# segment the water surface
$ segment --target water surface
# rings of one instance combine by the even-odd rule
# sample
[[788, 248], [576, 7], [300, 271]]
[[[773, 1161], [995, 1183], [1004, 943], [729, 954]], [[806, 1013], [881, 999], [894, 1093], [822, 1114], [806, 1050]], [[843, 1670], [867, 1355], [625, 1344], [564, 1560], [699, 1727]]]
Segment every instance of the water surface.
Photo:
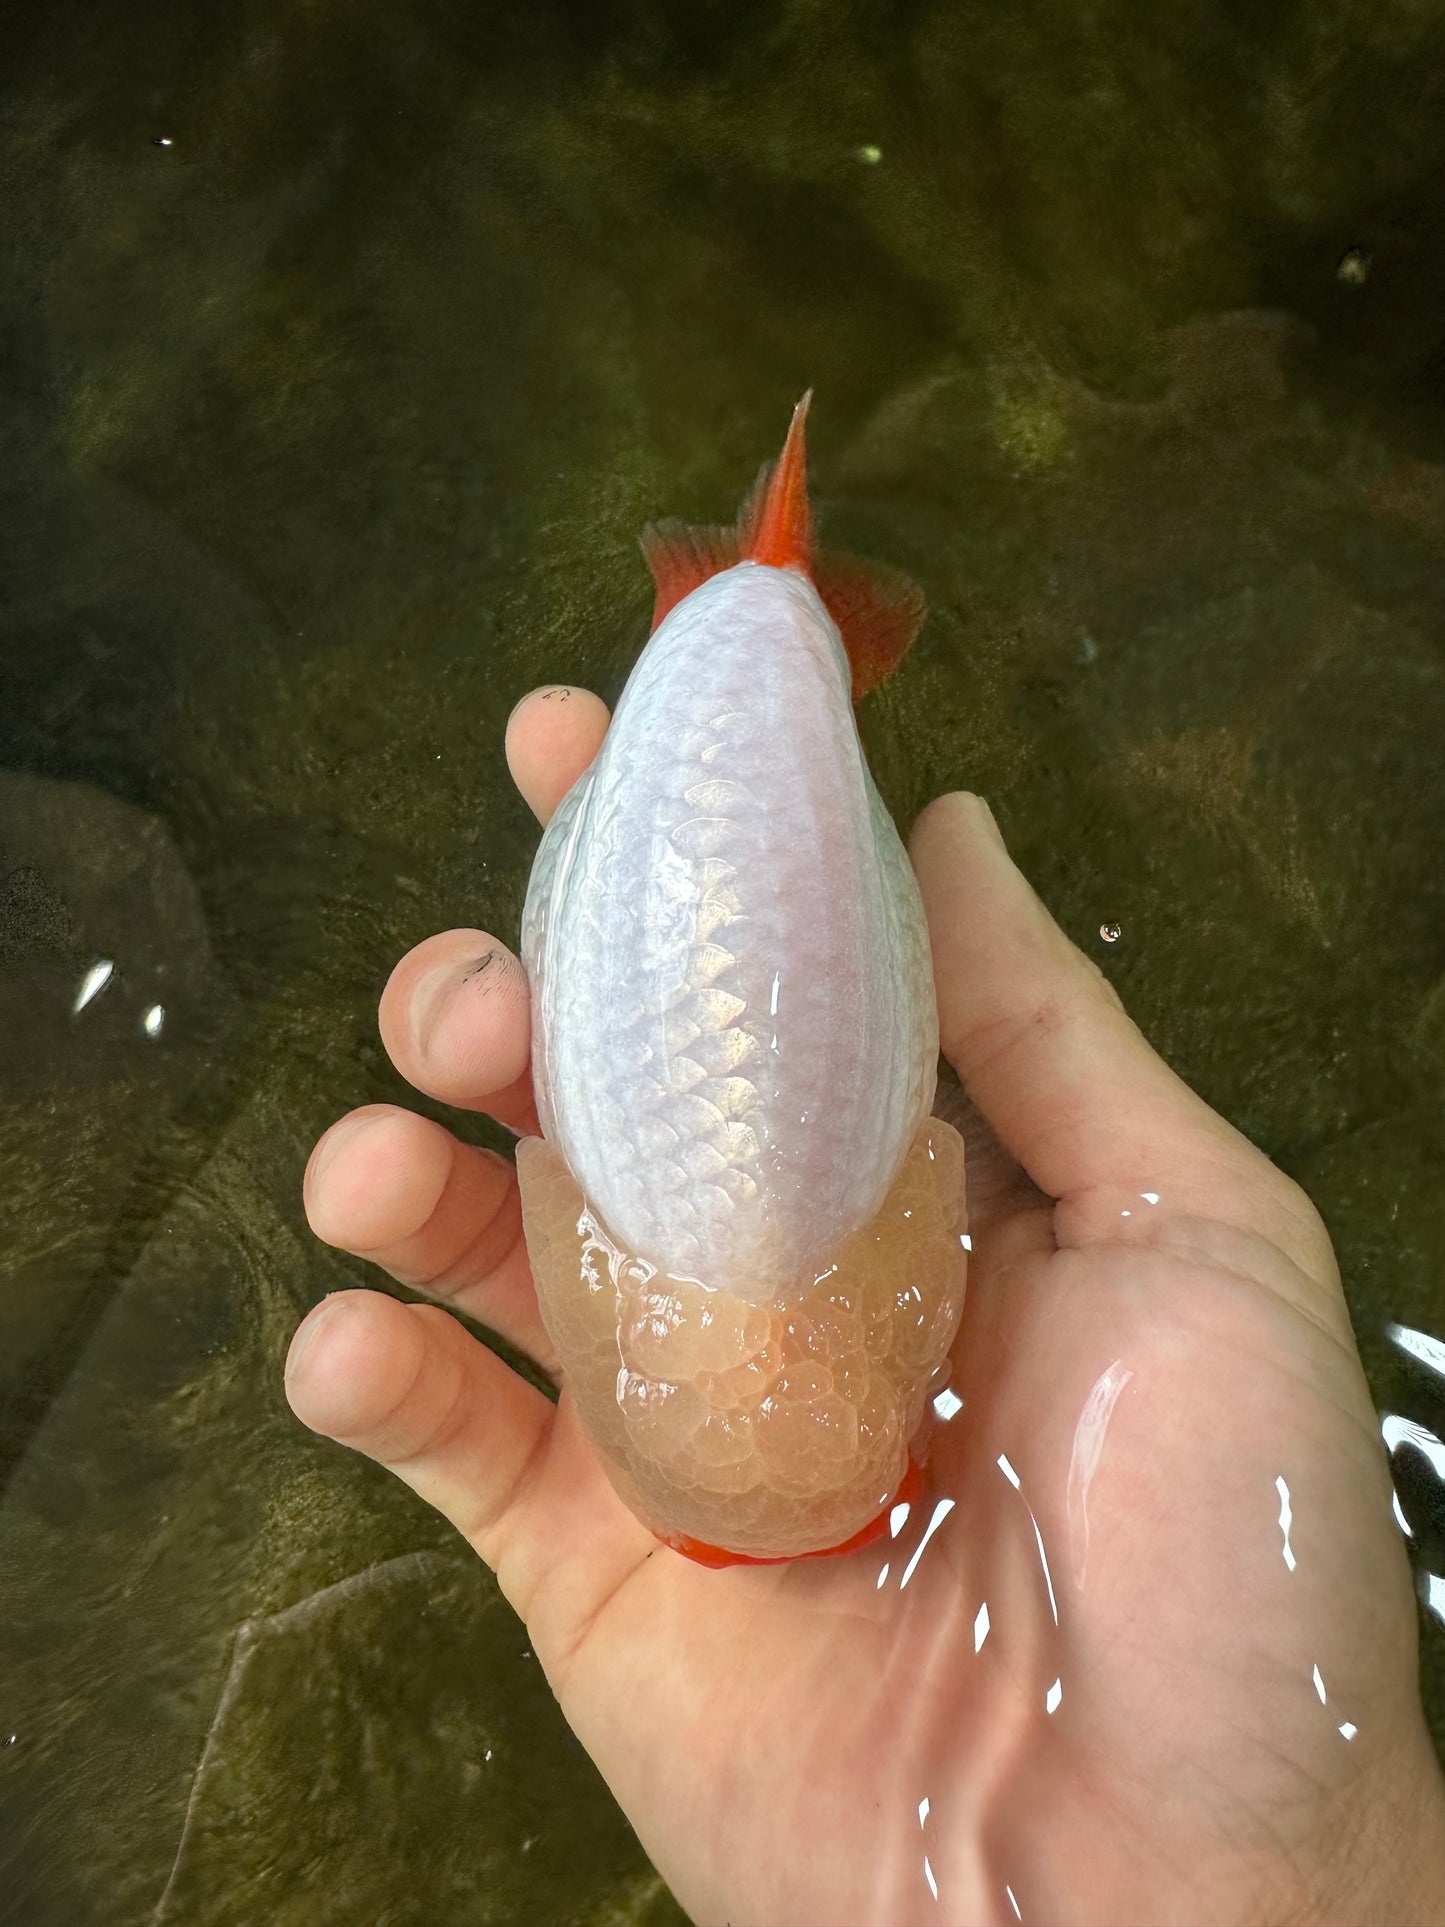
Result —
[[[546, 5], [138, 2], [120, 11], [61, 4], [7, 29], [0, 677], [0, 1402], [1, 1890], [23, 1923], [205, 1922], [674, 1921], [673, 1906], [553, 1707], [518, 1624], [448, 1531], [383, 1474], [300, 1431], [280, 1395], [285, 1343], [307, 1304], [365, 1272], [308, 1239], [298, 1181], [312, 1139], [345, 1106], [405, 1095], [375, 1040], [374, 1001], [393, 960], [424, 934], [464, 922], [513, 936], [535, 835], [500, 763], [504, 717], [527, 686], [557, 677], [616, 694], [644, 634], [651, 593], [634, 539], [650, 515], [725, 516], [810, 383], [819, 510], [836, 539], [907, 567], [934, 613], [907, 667], [862, 714], [876, 776], [900, 820], [956, 784], [987, 793], [1023, 866], [1179, 1071], [1313, 1191], [1333, 1231], [1378, 1404], [1445, 1432], [1445, 1382], [1387, 1338], [1389, 1325], [1445, 1334], [1445, 767], [1445, 215], [1445, 22], [1428, 6], [1215, 7], [1142, 25], [1130, 5]], [[1416, 1452], [1398, 1466], [1421, 1574], [1445, 1571], [1445, 1502]], [[1424, 1614], [1425, 1693], [1445, 1735], [1445, 1630]], [[113, 972], [78, 1013], [79, 990], [102, 960]]]

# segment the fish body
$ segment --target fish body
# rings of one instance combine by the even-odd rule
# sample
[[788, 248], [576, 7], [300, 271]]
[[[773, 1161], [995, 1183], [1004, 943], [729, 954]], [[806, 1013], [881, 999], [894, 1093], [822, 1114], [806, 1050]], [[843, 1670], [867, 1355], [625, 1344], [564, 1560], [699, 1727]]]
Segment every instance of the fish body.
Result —
[[530, 888], [522, 949], [533, 982], [535, 1075], [542, 1121], [610, 1235], [658, 1268], [757, 1295], [802, 1272], [877, 1211], [933, 1098], [938, 1037], [926, 928], [906, 852], [870, 777], [852, 714], [849, 669], [837, 626], [803, 572], [744, 561], [706, 580], [668, 613], [638, 661], [599, 755], [549, 825]]
[[601, 749], [547, 825], [529, 884], [521, 941], [533, 998], [533, 1075], [545, 1144], [523, 1143], [517, 1161], [539, 1302], [583, 1418], [624, 1497], [663, 1536], [710, 1559], [790, 1557], [856, 1542], [903, 1480], [929, 1376], [946, 1354], [962, 1310], [961, 1147], [949, 1127], [930, 1120], [939, 1043], [927, 931], [912, 869], [867, 768], [851, 701], [903, 653], [923, 616], [921, 598], [901, 577], [815, 555], [803, 465], [803, 400], [781, 458], [730, 530], [661, 525], [643, 539], [658, 587], [654, 632], [633, 670]]

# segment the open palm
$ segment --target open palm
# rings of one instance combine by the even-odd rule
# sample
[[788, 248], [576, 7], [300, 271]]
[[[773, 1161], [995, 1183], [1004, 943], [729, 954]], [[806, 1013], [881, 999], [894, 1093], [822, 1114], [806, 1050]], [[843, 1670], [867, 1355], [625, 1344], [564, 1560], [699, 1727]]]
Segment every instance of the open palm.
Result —
[[[563, 1393], [555, 1407], [439, 1310], [365, 1292], [338, 1293], [308, 1317], [288, 1359], [288, 1395], [303, 1421], [391, 1466], [470, 1538], [521, 1615], [562, 1707], [684, 1906], [699, 1920], [768, 1923], [1420, 1919], [1445, 1896], [1445, 1806], [1416, 1699], [1413, 1604], [1382, 1451], [1326, 1236], [1304, 1194], [1172, 1076], [1030, 891], [978, 801], [956, 795], [929, 808], [912, 845], [933, 936], [943, 1049], [962, 1080], [973, 1256], [951, 1385], [935, 1399], [925, 1492], [864, 1552], [779, 1567], [708, 1572], [658, 1545], [617, 1500]], [[488, 1322], [550, 1370], [509, 1166], [409, 1113], [378, 1105], [344, 1118], [318, 1145], [307, 1174], [307, 1208], [317, 1233]], [[532, 1129], [526, 982], [512, 953], [476, 931], [424, 943], [398, 966], [382, 1000], [382, 1035], [402, 1074], [432, 1095]], [[514, 716], [507, 749], [520, 788], [544, 819], [597, 749], [607, 715], [585, 692], [543, 691]]]

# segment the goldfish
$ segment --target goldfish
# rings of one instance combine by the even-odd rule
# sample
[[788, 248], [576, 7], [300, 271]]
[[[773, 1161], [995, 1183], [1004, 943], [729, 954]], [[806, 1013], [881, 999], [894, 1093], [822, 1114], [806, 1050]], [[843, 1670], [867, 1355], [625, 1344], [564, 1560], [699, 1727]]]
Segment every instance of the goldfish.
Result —
[[795, 409], [780, 459], [764, 471], [731, 527], [650, 524], [641, 541], [656, 587], [653, 624], [596, 758], [563, 799], [540, 842], [524, 903], [521, 950], [531, 983], [534, 1080], [541, 1134], [517, 1147], [524, 1223], [542, 1314], [570, 1395], [620, 1494], [657, 1536], [706, 1565], [774, 1561], [850, 1549], [872, 1537], [919, 1476], [910, 1449], [962, 1314], [962, 1141], [933, 1116], [939, 1028], [922, 903], [902, 842], [870, 776], [852, 705], [903, 658], [925, 616], [922, 593], [901, 573], [822, 551], [814, 537], [806, 474], [807, 395]]

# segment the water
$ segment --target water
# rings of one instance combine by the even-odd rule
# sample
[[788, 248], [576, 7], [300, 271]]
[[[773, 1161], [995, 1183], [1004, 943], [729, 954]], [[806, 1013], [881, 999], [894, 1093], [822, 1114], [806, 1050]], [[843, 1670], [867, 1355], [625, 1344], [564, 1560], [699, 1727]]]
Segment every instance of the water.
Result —
[[[987, 793], [1026, 872], [1180, 1072], [1312, 1190], [1334, 1232], [1375, 1401], [1407, 1426], [1445, 1434], [1441, 1377], [1387, 1328], [1444, 1336], [1441, 562], [1445, 509], [1441, 55], [1435, 11], [1318, 4], [1139, 25], [1136, 8], [760, 5], [722, 8], [192, 7], [145, 2], [115, 14], [64, 5], [7, 28], [3, 633], [0, 637], [0, 1216], [4, 1826], [0, 1886], [20, 1922], [496, 1919], [675, 1920], [672, 1905], [555, 1711], [518, 1627], [445, 1529], [373, 1469], [299, 1431], [279, 1394], [284, 1345], [306, 1304], [363, 1271], [314, 1246], [299, 1219], [298, 1176], [313, 1137], [344, 1106], [404, 1094], [374, 1038], [376, 992], [406, 946], [455, 922], [514, 934], [535, 831], [503, 778], [498, 744], [515, 696], [551, 677], [618, 692], [651, 606], [634, 538], [649, 515], [725, 516], [809, 383], [819, 504], [836, 539], [908, 568], [934, 611], [911, 661], [862, 716], [876, 778], [901, 820], [952, 784]], [[1445, 1735], [1442, 1500], [1429, 1457], [1397, 1430], [1396, 1473], [1421, 1577], [1427, 1705]], [[997, 1603], [968, 1624], [986, 1654], [1004, 1634]]]

